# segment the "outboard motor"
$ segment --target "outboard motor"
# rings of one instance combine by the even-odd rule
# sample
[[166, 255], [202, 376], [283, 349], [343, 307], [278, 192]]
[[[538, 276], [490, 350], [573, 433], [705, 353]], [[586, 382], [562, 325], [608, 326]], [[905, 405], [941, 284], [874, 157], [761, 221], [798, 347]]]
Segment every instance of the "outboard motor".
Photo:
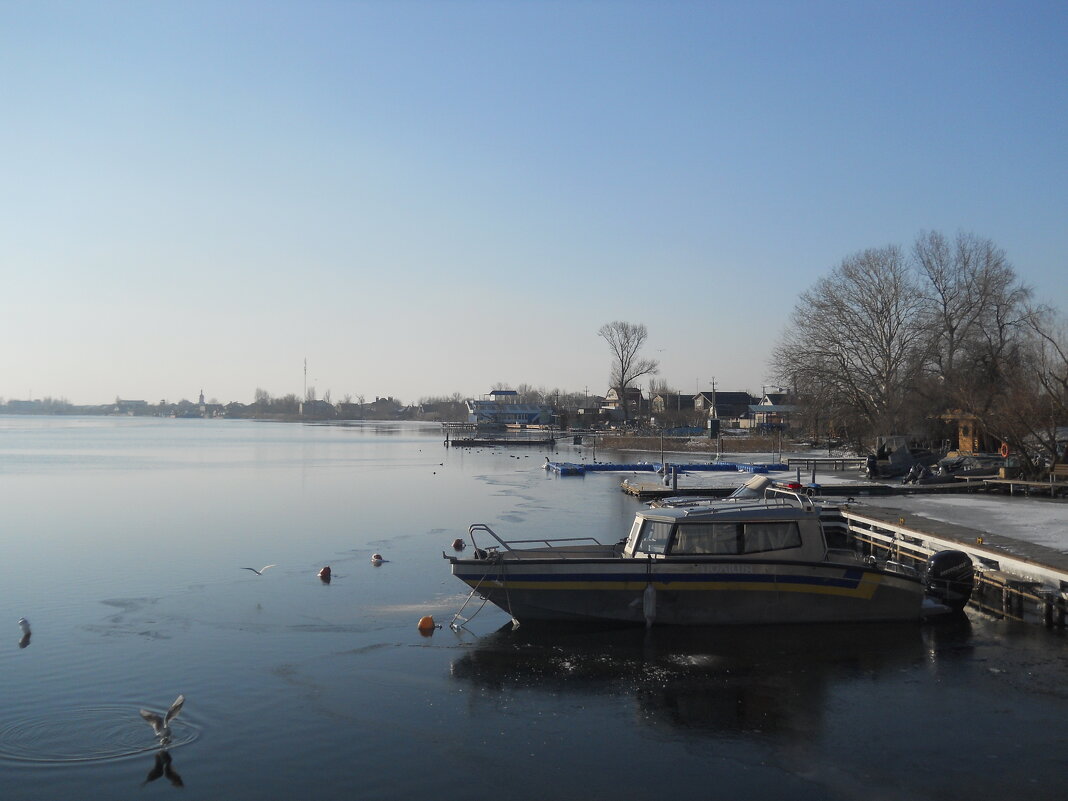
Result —
[[935, 553], [926, 561], [925, 584], [928, 594], [934, 599], [958, 612], [962, 612], [970, 598], [974, 585], [974, 570], [972, 561], [966, 553], [956, 550], [946, 550]]

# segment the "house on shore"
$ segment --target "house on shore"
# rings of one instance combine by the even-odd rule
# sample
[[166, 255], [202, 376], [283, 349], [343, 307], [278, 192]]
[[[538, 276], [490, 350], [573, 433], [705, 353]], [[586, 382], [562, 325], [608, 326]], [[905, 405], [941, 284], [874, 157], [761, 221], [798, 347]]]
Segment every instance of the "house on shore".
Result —
[[651, 399], [651, 409], [654, 414], [676, 413], [681, 414], [695, 412], [695, 395], [661, 392], [653, 395]]
[[785, 431], [790, 429], [790, 417], [797, 409], [796, 405], [792, 404], [787, 393], [765, 393], [759, 404], [751, 405], [749, 411], [753, 423], [752, 427], [763, 433], [769, 433], [779, 431]]
[[617, 422], [625, 422], [628, 414], [632, 417], [642, 415], [645, 411], [645, 399], [639, 387], [628, 387], [625, 392], [625, 402], [617, 387], [609, 389], [602, 405], [602, 410], [608, 419]]
[[709, 419], [718, 419], [723, 427], [732, 428], [752, 428], [752, 417], [750, 411], [750, 406], [758, 404], [760, 399], [753, 397], [748, 391], [723, 391], [715, 390], [698, 393], [694, 400], [694, 407], [696, 411], [701, 412]]
[[553, 421], [553, 411], [551, 406], [541, 403], [520, 403], [518, 392], [514, 390], [494, 390], [481, 399], [467, 401], [468, 422], [485, 427], [498, 427], [515, 426], [521, 427], [550, 426]]

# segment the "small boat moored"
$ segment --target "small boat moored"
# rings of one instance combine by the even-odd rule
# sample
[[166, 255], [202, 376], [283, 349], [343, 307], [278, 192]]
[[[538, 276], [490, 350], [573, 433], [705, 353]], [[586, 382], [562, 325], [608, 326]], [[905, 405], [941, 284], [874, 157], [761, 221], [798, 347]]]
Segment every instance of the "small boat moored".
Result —
[[[639, 510], [626, 539], [607, 545], [589, 537], [505, 541], [484, 523], [470, 526], [471, 556], [442, 554], [451, 563], [452, 572], [476, 593], [510, 614], [514, 621], [574, 621], [677, 625], [762, 624], [917, 620], [933, 611], [961, 611], [971, 593], [972, 563], [965, 553], [945, 550], [932, 556], [924, 573], [899, 564], [863, 558], [853, 550], [828, 547], [820, 518], [820, 506], [805, 494], [780, 489], [759, 475], [726, 499], [693, 506]], [[494, 544], [479, 545], [475, 535], [490, 537]]]

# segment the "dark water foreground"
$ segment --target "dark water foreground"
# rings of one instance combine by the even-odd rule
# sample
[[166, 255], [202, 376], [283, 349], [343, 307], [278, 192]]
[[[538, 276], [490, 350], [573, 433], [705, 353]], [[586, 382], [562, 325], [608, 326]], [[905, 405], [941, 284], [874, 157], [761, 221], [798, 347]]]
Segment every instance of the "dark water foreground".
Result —
[[[618, 491], [618, 477], [561, 480], [539, 469], [545, 456], [444, 449], [436, 429], [378, 426], [345, 429], [223, 421], [0, 422], [0, 624], [7, 619], [9, 636], [0, 638], [0, 799], [93, 798], [604, 798], [981, 799], [1062, 797], [1068, 744], [1068, 645], [1062, 632], [982, 617], [933, 625], [688, 630], [510, 627], [504, 614], [488, 607], [460, 634], [444, 628], [422, 637], [414, 624], [425, 613], [446, 624], [466, 594], [440, 555], [470, 522], [486, 522], [505, 533], [577, 531], [615, 538], [638, 505]], [[137, 709], [165, 709], [179, 692], [187, 699], [164, 754]], [[33, 635], [24, 644], [16, 620], [28, 617]], [[334, 579], [326, 585], [315, 574], [329, 563]], [[240, 568], [274, 563], [261, 577]], [[376, 551], [388, 560], [376, 568], [368, 557]]]

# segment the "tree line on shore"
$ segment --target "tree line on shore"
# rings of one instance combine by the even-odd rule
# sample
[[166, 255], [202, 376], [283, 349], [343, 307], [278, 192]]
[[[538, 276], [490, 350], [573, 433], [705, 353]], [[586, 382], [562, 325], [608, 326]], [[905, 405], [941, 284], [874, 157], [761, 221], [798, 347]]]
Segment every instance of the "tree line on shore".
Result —
[[947, 431], [947, 424], [969, 426], [1017, 454], [1026, 469], [1060, 461], [1068, 418], [1068, 340], [1060, 310], [1036, 301], [1033, 290], [1020, 280], [1004, 252], [989, 239], [963, 232], [951, 239], [934, 230], [920, 233], [909, 249], [894, 245], [864, 250], [846, 258], [798, 298], [787, 326], [772, 354], [770, 368], [773, 379], [790, 388], [801, 413], [803, 426], [812, 432], [831, 431], [868, 448], [876, 436], [894, 434], [935, 439]]
[[[1003, 250], [990, 240], [964, 231], [951, 238], [932, 230], [920, 233], [909, 248], [894, 245], [864, 250], [847, 257], [801, 294], [770, 358], [768, 378], [789, 390], [795, 411], [790, 427], [815, 440], [846, 440], [861, 452], [873, 447], [876, 437], [894, 435], [934, 443], [952, 438], [960, 425], [982, 433], [987, 442], [999, 442], [1019, 456], [1026, 470], [1067, 460], [1063, 450], [1068, 424], [1068, 336], [1060, 309], [1036, 301], [1033, 290], [1020, 279]], [[61, 399], [0, 402], [0, 411], [30, 413], [101, 413], [202, 415], [206, 413], [229, 417], [466, 420], [468, 413], [463, 395], [427, 396], [408, 406], [390, 397], [370, 401], [349, 395], [333, 404], [328, 390], [321, 399], [311, 386], [303, 399], [293, 393], [277, 397], [257, 387], [252, 404], [218, 404], [117, 402], [96, 407], [75, 407]], [[610, 347], [610, 387], [616, 391], [627, 419], [633, 381], [658, 373], [659, 363], [640, 354], [649, 334], [644, 324], [615, 321], [596, 332]], [[520, 385], [515, 393], [518, 402], [551, 404], [558, 412], [590, 407], [594, 399], [585, 393]], [[670, 393], [666, 381], [651, 385]]]

